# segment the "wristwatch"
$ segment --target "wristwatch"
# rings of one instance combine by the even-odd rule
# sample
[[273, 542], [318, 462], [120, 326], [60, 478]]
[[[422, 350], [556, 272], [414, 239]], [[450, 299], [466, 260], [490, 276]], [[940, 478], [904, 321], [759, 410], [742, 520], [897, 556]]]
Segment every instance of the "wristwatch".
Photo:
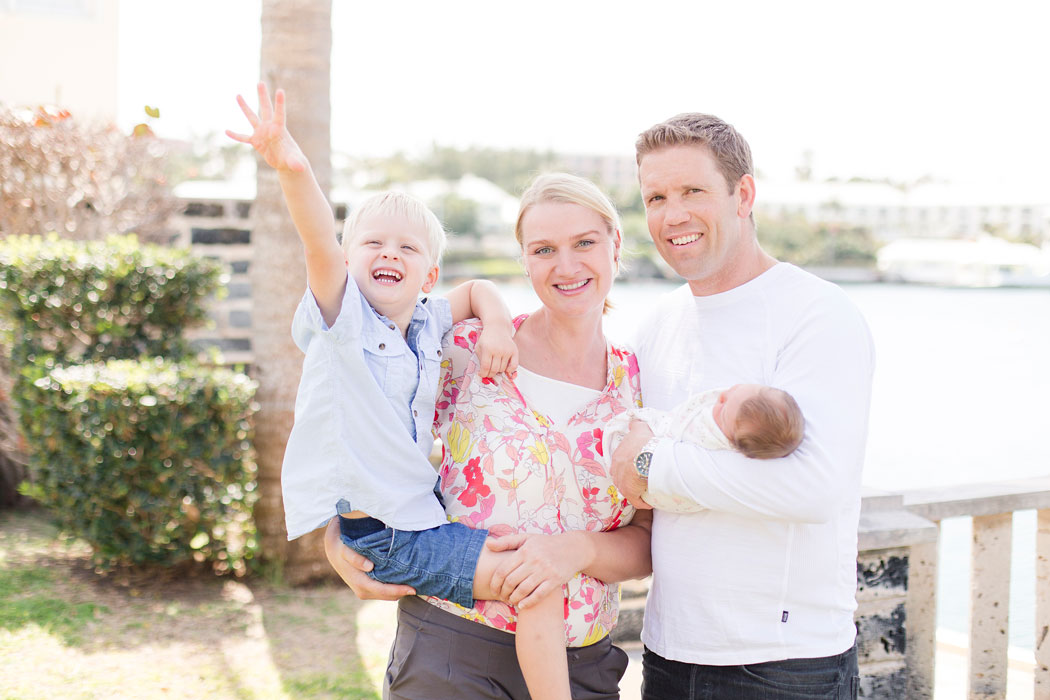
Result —
[[636, 456], [634, 460], [634, 464], [637, 474], [643, 479], [648, 480], [651, 464], [656, 446], [656, 439], [652, 438], [644, 445], [642, 449]]

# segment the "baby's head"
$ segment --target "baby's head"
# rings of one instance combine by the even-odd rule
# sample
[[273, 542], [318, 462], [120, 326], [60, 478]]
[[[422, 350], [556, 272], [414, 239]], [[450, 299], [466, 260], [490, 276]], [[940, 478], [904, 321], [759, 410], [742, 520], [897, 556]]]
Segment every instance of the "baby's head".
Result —
[[400, 315], [414, 306], [420, 293], [430, 292], [437, 280], [440, 260], [446, 243], [445, 231], [437, 217], [419, 200], [405, 193], [391, 191], [372, 196], [360, 204], [345, 221], [342, 243], [350, 273], [366, 300], [379, 312], [390, 318]]
[[804, 420], [801, 410], [791, 395], [779, 389], [755, 384], [737, 384], [722, 392], [714, 409], [714, 419], [726, 436], [738, 451], [751, 458], [766, 459], [783, 457], [794, 451], [802, 441], [804, 432]]

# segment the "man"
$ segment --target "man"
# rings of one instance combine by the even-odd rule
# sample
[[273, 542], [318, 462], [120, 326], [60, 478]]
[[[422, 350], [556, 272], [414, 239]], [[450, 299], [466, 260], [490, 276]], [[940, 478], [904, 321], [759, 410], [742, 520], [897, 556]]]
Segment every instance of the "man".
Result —
[[794, 396], [806, 420], [805, 438], [794, 454], [776, 460], [752, 460], [732, 451], [712, 451], [670, 439], [654, 439], [646, 426], [637, 421], [612, 458], [613, 477], [622, 493], [638, 506], [646, 507], [639, 497], [647, 489], [695, 502], [702, 510], [686, 513], [655, 512], [652, 535], [653, 581], [645, 613], [643, 689], [644, 700], [718, 698], [856, 698], [858, 681], [853, 618], [861, 472], [866, 439], [874, 351], [864, 319], [839, 288], [766, 254], [758, 243], [752, 210], [757, 195], [749, 146], [733, 127], [710, 115], [682, 114], [645, 131], [636, 142], [640, 185], [650, 232], [659, 253], [688, 284], [667, 297], [640, 329], [636, 345], [646, 406], [667, 411], [697, 392], [742, 383], [772, 385]]

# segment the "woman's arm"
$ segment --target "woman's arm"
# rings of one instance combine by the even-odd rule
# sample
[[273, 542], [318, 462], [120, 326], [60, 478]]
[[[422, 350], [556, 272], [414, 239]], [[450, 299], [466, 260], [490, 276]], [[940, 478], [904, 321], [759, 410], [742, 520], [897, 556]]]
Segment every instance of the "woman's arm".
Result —
[[607, 532], [572, 531], [554, 535], [512, 535], [490, 540], [487, 546], [494, 551], [516, 550], [494, 571], [491, 583], [493, 590], [500, 592], [500, 598], [521, 608], [528, 608], [579, 572], [609, 583], [645, 577], [652, 572], [650, 545], [652, 511], [638, 511], [629, 525]]

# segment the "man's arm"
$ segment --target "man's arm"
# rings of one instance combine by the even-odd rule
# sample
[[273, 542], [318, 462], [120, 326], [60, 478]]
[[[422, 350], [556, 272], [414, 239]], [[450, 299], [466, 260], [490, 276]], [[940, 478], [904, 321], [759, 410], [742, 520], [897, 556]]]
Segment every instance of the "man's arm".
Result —
[[[806, 418], [806, 436], [801, 446], [788, 457], [772, 460], [753, 460], [731, 451], [706, 449], [670, 439], [659, 439], [650, 468], [648, 487], [655, 492], [674, 494], [708, 509], [746, 516], [806, 522], [825, 522], [841, 507], [843, 495], [859, 490], [867, 431], [874, 357], [870, 337], [860, 313], [840, 300], [830, 303], [817, 302], [790, 335], [778, 355], [771, 384], [795, 396]], [[632, 432], [620, 446], [634, 453], [614, 455], [614, 468], [635, 455], [639, 437]]]
[[482, 321], [482, 331], [475, 348], [479, 361], [479, 372], [484, 377], [491, 377], [502, 372], [513, 372], [517, 366], [518, 350], [513, 338], [514, 329], [509, 309], [493, 283], [487, 280], [470, 280], [450, 290], [446, 296], [450, 304], [453, 323], [476, 317]]
[[415, 591], [410, 586], [404, 585], [383, 583], [368, 576], [366, 572], [374, 569], [374, 564], [369, 560], [345, 545], [341, 540], [337, 517], [330, 520], [325, 531], [324, 544], [326, 556], [330, 564], [340, 577], [359, 599], [396, 600], [406, 595], [414, 595]]
[[304, 246], [309, 284], [326, 323], [331, 327], [339, 313], [347, 275], [345, 257], [335, 236], [332, 210], [319, 185], [305, 156], [287, 130], [285, 123], [285, 96], [283, 90], [277, 90], [272, 105], [266, 84], [258, 83], [259, 115], [255, 114], [239, 94], [236, 100], [253, 129], [253, 134], [247, 135], [226, 131], [229, 137], [237, 141], [250, 144], [277, 172], [287, 206]]

